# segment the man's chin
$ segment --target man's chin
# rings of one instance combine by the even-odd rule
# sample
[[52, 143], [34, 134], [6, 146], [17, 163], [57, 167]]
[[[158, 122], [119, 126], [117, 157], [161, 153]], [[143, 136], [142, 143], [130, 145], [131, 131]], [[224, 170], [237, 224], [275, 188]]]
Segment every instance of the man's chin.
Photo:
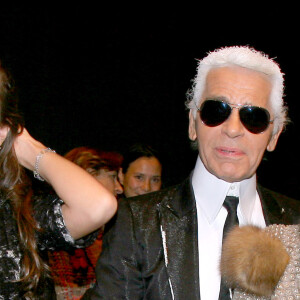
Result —
[[221, 172], [215, 176], [219, 177], [218, 178], [224, 181], [231, 183], [235, 182], [239, 182], [247, 178], [249, 178], [249, 176], [247, 176], [244, 174], [240, 174], [237, 172]]

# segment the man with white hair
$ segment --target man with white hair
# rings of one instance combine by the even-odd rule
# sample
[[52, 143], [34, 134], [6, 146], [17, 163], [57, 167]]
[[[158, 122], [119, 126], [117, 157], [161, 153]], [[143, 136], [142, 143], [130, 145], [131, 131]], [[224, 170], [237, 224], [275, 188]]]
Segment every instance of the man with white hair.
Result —
[[[86, 295], [84, 299], [150, 299], [159, 300], [178, 299], [191, 300], [198, 299], [207, 300], [228, 299], [232, 298], [232, 292], [221, 279], [219, 268], [223, 237], [226, 233], [228, 220], [233, 215], [234, 224], [245, 225], [252, 224], [263, 228], [270, 224], [294, 224], [300, 216], [300, 202], [263, 188], [256, 183], [256, 172], [265, 151], [273, 151], [280, 135], [287, 121], [286, 110], [283, 100], [283, 75], [277, 63], [264, 54], [248, 47], [225, 47], [210, 53], [200, 61], [192, 89], [188, 92], [189, 124], [189, 138], [196, 142], [199, 153], [195, 168], [190, 177], [181, 184], [161, 191], [121, 201], [115, 222], [104, 238], [103, 249], [97, 268], [97, 283]], [[235, 214], [229, 207], [233, 207], [236, 202]]]

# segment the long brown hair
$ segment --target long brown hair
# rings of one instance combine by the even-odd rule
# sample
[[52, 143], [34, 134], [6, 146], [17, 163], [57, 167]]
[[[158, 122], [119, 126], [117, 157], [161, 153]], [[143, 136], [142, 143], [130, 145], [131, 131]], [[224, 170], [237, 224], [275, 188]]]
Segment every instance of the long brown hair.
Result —
[[47, 274], [48, 268], [38, 253], [35, 237], [36, 225], [32, 213], [31, 197], [32, 193], [30, 182], [23, 168], [18, 162], [14, 149], [13, 144], [16, 138], [22, 131], [24, 127], [24, 122], [18, 111], [17, 95], [14, 83], [8, 71], [3, 68], [0, 63], [0, 127], [7, 126], [9, 129], [7, 136], [1, 146], [0, 155], [0, 190], [3, 196], [10, 201], [14, 216], [17, 223], [21, 250], [23, 254], [23, 258], [21, 262], [21, 278], [22, 288], [26, 299], [35, 299], [35, 292], [42, 277]]

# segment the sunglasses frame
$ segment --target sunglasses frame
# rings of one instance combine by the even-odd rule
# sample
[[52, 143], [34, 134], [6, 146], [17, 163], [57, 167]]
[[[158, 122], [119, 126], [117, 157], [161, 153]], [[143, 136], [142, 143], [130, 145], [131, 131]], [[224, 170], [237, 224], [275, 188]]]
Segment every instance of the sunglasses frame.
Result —
[[[231, 114], [233, 109], [241, 110], [241, 109], [249, 107], [251, 108], [260, 109], [264, 111], [268, 117], [268, 123], [266, 128], [260, 132], [253, 132], [247, 128], [247, 127], [241, 119], [241, 116], [239, 111], [239, 115], [240, 121], [247, 130], [252, 133], [255, 134], [264, 133], [262, 132], [266, 131], [270, 124], [273, 124], [275, 119], [271, 120], [271, 116], [269, 111], [266, 108], [252, 105], [248, 104], [242, 105], [244, 104], [235, 104], [227, 102], [227, 101], [215, 99], [207, 99], [201, 103], [200, 107], [197, 107], [197, 110], [199, 113], [200, 118], [204, 125], [211, 127], [216, 127], [222, 124], [229, 118]], [[231, 110], [230, 113], [226, 119], [224, 119], [224, 121], [216, 125], [208, 125], [202, 120], [201, 116], [201, 112], [204, 105], [206, 101], [213, 101], [221, 103], [223, 103], [229, 106]]]

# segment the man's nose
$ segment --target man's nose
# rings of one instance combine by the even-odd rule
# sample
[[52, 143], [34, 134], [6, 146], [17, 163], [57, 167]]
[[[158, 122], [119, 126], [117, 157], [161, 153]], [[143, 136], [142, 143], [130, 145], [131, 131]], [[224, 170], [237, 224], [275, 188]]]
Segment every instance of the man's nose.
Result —
[[234, 138], [243, 135], [245, 129], [242, 123], [241, 122], [239, 115], [239, 110], [236, 108], [232, 108], [232, 111], [229, 117], [222, 125], [222, 132], [232, 138]]

